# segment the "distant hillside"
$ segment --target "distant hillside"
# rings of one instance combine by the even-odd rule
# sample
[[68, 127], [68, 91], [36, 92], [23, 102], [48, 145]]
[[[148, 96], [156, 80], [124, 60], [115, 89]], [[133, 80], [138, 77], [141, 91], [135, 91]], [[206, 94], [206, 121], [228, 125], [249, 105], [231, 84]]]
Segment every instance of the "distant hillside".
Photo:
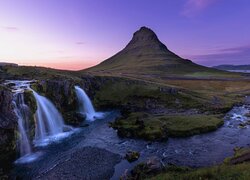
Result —
[[250, 65], [218, 65], [220, 66], [216, 66], [212, 67], [214, 68], [222, 70], [250, 70]]
[[150, 29], [146, 27], [142, 27], [142, 28], [134, 33], [132, 40], [128, 44], [125, 48], [110, 58], [97, 65], [93, 67], [82, 71], [102, 75], [111, 75], [130, 76], [134, 77], [138, 75], [146, 77], [162, 77], [191, 76], [197, 77], [198, 76], [219, 76], [224, 75], [229, 73], [215, 69], [206, 67], [196, 64], [189, 60], [180, 57], [174, 53], [169, 50], [158, 38], [156, 34]]
[[3, 66], [17, 66], [19, 65], [14, 63], [0, 62], [0, 67]]

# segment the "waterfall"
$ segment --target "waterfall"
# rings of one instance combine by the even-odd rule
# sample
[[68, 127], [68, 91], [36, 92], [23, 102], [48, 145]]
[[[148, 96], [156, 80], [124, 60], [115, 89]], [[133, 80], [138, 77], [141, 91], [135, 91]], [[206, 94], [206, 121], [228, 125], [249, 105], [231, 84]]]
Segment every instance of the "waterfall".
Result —
[[27, 134], [28, 130], [29, 127], [28, 127], [30, 115], [30, 111], [29, 107], [25, 104], [24, 100], [24, 96], [23, 93], [17, 93], [15, 94], [14, 95], [14, 101], [13, 103], [15, 108], [14, 109], [15, 112], [18, 119], [18, 123], [19, 137], [19, 143], [20, 155], [21, 157], [32, 153], [31, 148], [30, 142]]
[[39, 152], [32, 152], [31, 144], [29, 139], [30, 133], [30, 125], [31, 115], [30, 109], [25, 103], [24, 98], [24, 94], [25, 90], [29, 90], [33, 92], [34, 98], [35, 96], [37, 106], [37, 110], [35, 114], [35, 133], [34, 144], [40, 146], [40, 145], [44, 146], [52, 142], [60, 140], [72, 134], [75, 130], [70, 126], [65, 125], [62, 116], [50, 100], [45, 97], [40, 95], [36, 92], [30, 88], [30, 84], [35, 81], [8, 80], [3, 84], [9, 87], [14, 94], [13, 104], [14, 106], [14, 111], [17, 117], [18, 122], [19, 140], [19, 145], [20, 153], [21, 157], [14, 162], [17, 163], [27, 163], [35, 160], [43, 154]]
[[90, 121], [94, 121], [96, 119], [100, 119], [104, 117], [104, 113], [98, 112], [96, 112], [93, 106], [91, 101], [88, 96], [83, 89], [82, 90], [79, 86], [75, 86], [75, 90], [77, 97], [78, 100], [80, 113], [86, 115], [86, 120]]
[[62, 116], [56, 108], [52, 103], [52, 102], [45, 97], [40, 95], [34, 91], [33, 92], [33, 93], [37, 103], [37, 111], [35, 115], [36, 121], [35, 141], [42, 141], [49, 137], [49, 136], [53, 136], [63, 132], [64, 124], [64, 122]]

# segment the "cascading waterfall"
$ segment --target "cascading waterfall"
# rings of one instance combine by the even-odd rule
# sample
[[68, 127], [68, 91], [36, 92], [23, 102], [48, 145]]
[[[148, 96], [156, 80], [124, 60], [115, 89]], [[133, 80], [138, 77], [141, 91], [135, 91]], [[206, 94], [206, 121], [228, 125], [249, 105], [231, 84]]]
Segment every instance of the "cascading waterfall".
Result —
[[48, 144], [51, 142], [59, 140], [68, 136], [74, 132], [72, 127], [65, 125], [62, 116], [50, 100], [45, 97], [40, 95], [36, 92], [30, 88], [30, 84], [34, 81], [29, 81], [9, 80], [11, 81], [6, 81], [5, 85], [9, 86], [14, 94], [13, 104], [14, 106], [14, 111], [16, 115], [18, 120], [19, 140], [19, 145], [20, 153], [21, 157], [14, 162], [19, 163], [27, 163], [32, 161], [36, 159], [41, 156], [41, 152], [32, 152], [32, 148], [31, 141], [29, 138], [30, 134], [30, 122], [32, 114], [31, 115], [30, 108], [25, 104], [24, 97], [24, 93], [26, 89], [32, 91], [37, 103], [37, 110], [35, 114], [35, 137], [33, 142], [37, 146], [43, 146]]
[[86, 115], [86, 120], [90, 121], [94, 121], [96, 119], [100, 119], [104, 117], [104, 113], [98, 112], [96, 112], [93, 106], [91, 101], [88, 96], [83, 89], [82, 90], [79, 86], [75, 86], [75, 90], [78, 100], [80, 113], [84, 115]]
[[20, 134], [19, 137], [19, 145], [20, 153], [21, 157], [24, 156], [28, 155], [32, 153], [30, 142], [30, 141], [27, 134], [28, 130], [29, 126], [28, 128], [30, 114], [30, 110], [28, 106], [26, 105], [24, 101], [24, 97], [23, 93], [16, 93], [14, 96], [14, 101], [13, 103], [15, 107], [14, 110], [18, 119], [18, 129]]
[[33, 93], [37, 103], [37, 111], [35, 116], [37, 125], [36, 123], [35, 140], [36, 142], [40, 142], [46, 140], [49, 136], [53, 136], [59, 134], [63, 132], [64, 124], [64, 122], [62, 116], [50, 100], [49, 100], [45, 97], [40, 95], [33, 90]]

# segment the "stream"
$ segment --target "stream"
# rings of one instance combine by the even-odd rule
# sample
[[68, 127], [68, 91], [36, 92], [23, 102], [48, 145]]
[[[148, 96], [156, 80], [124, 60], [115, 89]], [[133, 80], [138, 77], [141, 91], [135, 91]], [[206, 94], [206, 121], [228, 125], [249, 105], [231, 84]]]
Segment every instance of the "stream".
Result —
[[[80, 159], [76, 152], [81, 151], [85, 153], [86, 148], [90, 148], [85, 157], [86, 159], [79, 164], [72, 170], [70, 175], [60, 174], [61, 179], [67, 179], [68, 176], [77, 177], [77, 174], [82, 173], [80, 177], [84, 179], [94, 179], [99, 176], [88, 176], [84, 173], [92, 173], [87, 169], [92, 167], [91, 163], [94, 156], [98, 159], [98, 155], [92, 154], [92, 148], [97, 148], [104, 151], [113, 152], [96, 164], [105, 163], [105, 167], [101, 166], [95, 167], [95, 172], [104, 170], [110, 173], [103, 179], [119, 179], [122, 173], [127, 169], [131, 170], [137, 163], [143, 161], [152, 156], [157, 156], [161, 158], [164, 164], [172, 164], [196, 167], [208, 166], [220, 163], [227, 157], [233, 155], [233, 149], [236, 147], [244, 147], [250, 145], [250, 130], [247, 126], [239, 128], [240, 123], [249, 121], [250, 119], [246, 115], [250, 110], [250, 105], [236, 106], [225, 116], [225, 122], [223, 126], [216, 131], [200, 135], [197, 135], [186, 138], [170, 138], [165, 142], [148, 142], [141, 140], [127, 139], [118, 137], [115, 130], [108, 127], [108, 122], [112, 121], [119, 116], [119, 112], [115, 111], [108, 113], [105, 119], [98, 120], [91, 122], [85, 127], [75, 129], [73, 133], [66, 138], [55, 142], [45, 147], [37, 147], [35, 151], [41, 154], [36, 161], [26, 164], [16, 164], [12, 172], [13, 177], [44, 179], [56, 178], [55, 174], [65, 172], [64, 168], [73, 158]], [[122, 158], [128, 150], [139, 151], [141, 156], [137, 162], [129, 163]], [[86, 163], [90, 163], [85, 166], [86, 172], [74, 172], [78, 165]], [[120, 154], [119, 158], [113, 158], [116, 154]]]

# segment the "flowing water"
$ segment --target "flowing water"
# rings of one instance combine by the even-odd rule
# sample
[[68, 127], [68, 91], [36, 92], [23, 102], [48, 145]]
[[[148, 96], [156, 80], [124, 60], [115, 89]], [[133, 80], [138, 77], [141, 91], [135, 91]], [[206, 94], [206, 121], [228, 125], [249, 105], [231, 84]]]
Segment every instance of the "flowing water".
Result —
[[97, 119], [101, 119], [104, 118], [104, 113], [98, 112], [96, 112], [93, 106], [91, 101], [88, 96], [83, 89], [82, 90], [79, 86], [75, 86], [75, 90], [77, 97], [79, 105], [79, 109], [80, 113], [86, 116], [86, 120], [89, 121], [93, 121]]
[[14, 103], [14, 110], [17, 116], [18, 120], [18, 130], [20, 133], [19, 142], [20, 156], [24, 156], [28, 154], [31, 154], [32, 150], [31, 149], [30, 140], [29, 140], [27, 132], [28, 132], [28, 123], [30, 115], [30, 111], [28, 106], [24, 103], [24, 98], [23, 93], [16, 93], [18, 94], [15, 94], [13, 105]]
[[[124, 156], [128, 150], [132, 150], [140, 152], [141, 155], [138, 161], [129, 164], [126, 160], [123, 160], [114, 167], [115, 171], [112, 179], [119, 179], [119, 176], [127, 169], [132, 169], [134, 165], [152, 156], [157, 156], [162, 159], [163, 163], [168, 164], [168, 163], [185, 166], [197, 167], [208, 166], [220, 163], [227, 157], [233, 155], [233, 149], [236, 147], [243, 147], [250, 146], [250, 130], [249, 125], [250, 120], [247, 114], [250, 112], [250, 105], [234, 107], [225, 117], [225, 122], [223, 126], [216, 131], [204, 134], [183, 138], [170, 138], [165, 142], [149, 142], [141, 140], [122, 138], [118, 138], [116, 131], [108, 127], [108, 123], [112, 121], [119, 116], [118, 112], [109, 113], [105, 118], [100, 121], [87, 122], [89, 126], [80, 128], [69, 136], [63, 140], [57, 141], [46, 146], [40, 146], [36, 148], [36, 151], [42, 152], [42, 156], [28, 165], [22, 164], [17, 165], [13, 171], [15, 175], [28, 178], [35, 177], [41, 177], [45, 174], [54, 170], [55, 167], [67, 164], [72, 157], [73, 153], [78, 151], [85, 147], [97, 147]], [[88, 120], [94, 120], [96, 113], [88, 97], [84, 91], [78, 87], [75, 87], [81, 105], [81, 112], [86, 114]], [[38, 138], [50, 136], [62, 132], [63, 123], [59, 117], [60, 120], [52, 123], [45, 121], [44, 124], [45, 133], [41, 133], [37, 136]], [[43, 106], [53, 107], [51, 103], [46, 99], [42, 98], [38, 94], [34, 94], [38, 102]], [[50, 110], [40, 109], [41, 113], [51, 113], [51, 108], [48, 109]], [[53, 112], [51, 116], [46, 117], [52, 121], [53, 117], [57, 113]], [[56, 131], [51, 132], [49, 127], [46, 126], [54, 126]], [[91, 153], [85, 158], [93, 160]], [[25, 128], [25, 123], [20, 124]], [[44, 119], [45, 114], [40, 116]], [[246, 126], [241, 126], [243, 122]], [[77, 164], [73, 165], [77, 168]], [[87, 162], [82, 161], [83, 164]], [[98, 168], [94, 170], [98, 171]], [[69, 172], [73, 174], [75, 172]], [[23, 131], [21, 126], [21, 131]]]
[[62, 116], [50, 100], [49, 100], [45, 97], [40, 95], [34, 91], [33, 92], [33, 93], [37, 103], [37, 110], [35, 115], [36, 119], [36, 123], [35, 138], [35, 144], [39, 144], [43, 143], [47, 141], [48, 137], [54, 136], [58, 134], [63, 133], [64, 123]]
[[[72, 127], [65, 125], [62, 116], [50, 100], [45, 97], [40, 95], [36, 92], [30, 88], [30, 84], [34, 81], [29, 81], [9, 80], [11, 81], [6, 81], [5, 85], [11, 88], [14, 98], [13, 103], [14, 107], [14, 111], [17, 117], [18, 123], [18, 128], [19, 134], [18, 141], [18, 145], [20, 153], [20, 158], [16, 160], [16, 163], [29, 163], [35, 160], [40, 157], [42, 153], [38, 151], [32, 152], [32, 149], [34, 149], [34, 146], [45, 146], [51, 143], [51, 142], [58, 141], [68, 136], [74, 132]], [[32, 91], [37, 103], [37, 110], [35, 114], [35, 136], [32, 142], [31, 137], [31, 131], [30, 124], [31, 126], [32, 115], [29, 107], [25, 104], [24, 97], [24, 93], [27, 89], [27, 91]], [[65, 129], [68, 132], [64, 132]]]
[[[105, 118], [100, 121], [91, 122], [88, 127], [80, 128], [77, 132], [60, 143], [46, 147], [43, 151], [45, 152], [44, 156], [38, 161], [31, 164], [28, 168], [34, 167], [30, 169], [25, 169], [28, 167], [21, 166], [29, 173], [28, 178], [31, 174], [35, 176], [38, 174], [43, 174], [54, 170], [52, 169], [61, 164], [66, 164], [74, 152], [84, 147], [96, 147], [107, 150], [122, 156], [129, 150], [139, 151], [141, 155], [139, 160], [130, 164], [125, 160], [123, 160], [115, 166], [115, 172], [112, 179], [119, 179], [120, 175], [127, 169], [132, 169], [134, 165], [152, 156], [159, 156], [165, 164], [172, 163], [172, 164], [196, 167], [208, 166], [220, 163], [227, 157], [233, 155], [233, 149], [236, 147], [245, 147], [250, 145], [250, 128], [246, 127], [242, 129], [238, 127], [242, 122], [246, 122], [250, 120], [246, 114], [250, 112], [250, 105], [244, 105], [246, 106], [234, 107], [225, 117], [225, 124], [216, 131], [204, 134], [183, 138], [170, 138], [165, 142], [149, 142], [141, 140], [122, 138], [118, 138], [116, 131], [108, 127], [108, 122], [112, 121], [119, 116], [119, 112], [112, 112]], [[90, 153], [88, 158], [93, 158]]]

